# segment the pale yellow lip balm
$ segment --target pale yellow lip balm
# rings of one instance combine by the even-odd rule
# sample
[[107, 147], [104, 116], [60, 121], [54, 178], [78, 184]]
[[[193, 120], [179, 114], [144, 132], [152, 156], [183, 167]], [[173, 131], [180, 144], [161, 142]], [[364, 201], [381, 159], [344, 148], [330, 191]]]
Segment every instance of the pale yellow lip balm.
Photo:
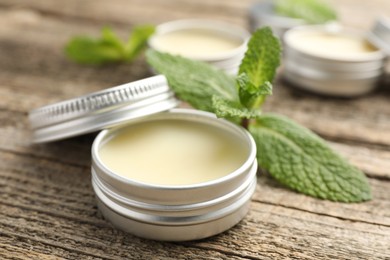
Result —
[[201, 58], [210, 56], [223, 54], [239, 47], [242, 45], [242, 40], [238, 38], [229, 37], [226, 35], [207, 29], [183, 29], [162, 34], [155, 38], [153, 44], [161, 51], [193, 58]]
[[341, 34], [335, 34], [323, 32], [309, 31], [297, 31], [290, 39], [290, 43], [298, 49], [313, 55], [317, 55], [323, 57], [336, 58], [340, 59], [347, 58], [358, 58], [365, 55], [377, 52], [379, 50], [373, 46], [367, 41], [363, 37], [355, 35]]
[[172, 186], [197, 184], [215, 180], [235, 171], [243, 164], [248, 156], [248, 152], [245, 146], [227, 133], [223, 133], [218, 129], [212, 126], [188, 121], [171, 119], [146, 122], [131, 125], [123, 129], [100, 147], [99, 154], [102, 164], [116, 174], [134, 181], [156, 185]]
[[148, 44], [150, 48], [157, 51], [164, 52], [174, 55], [178, 55], [195, 60], [205, 62], [226, 72], [235, 75], [247, 48], [247, 44], [250, 34], [246, 30], [228, 23], [213, 20], [193, 19], [188, 20], [178, 20], [164, 23], [157, 26], [156, 31], [148, 40]]

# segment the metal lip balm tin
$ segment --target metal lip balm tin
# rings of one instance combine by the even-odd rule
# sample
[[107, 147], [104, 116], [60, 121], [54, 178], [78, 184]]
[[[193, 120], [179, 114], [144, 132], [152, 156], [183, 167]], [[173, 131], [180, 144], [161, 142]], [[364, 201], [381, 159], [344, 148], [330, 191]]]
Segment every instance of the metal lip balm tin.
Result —
[[205, 62], [225, 71], [232, 74], [236, 73], [247, 48], [247, 43], [250, 37], [250, 33], [244, 29], [221, 21], [200, 19], [190, 19], [186, 20], [180, 20], [172, 21], [158, 25], [155, 32], [148, 41], [149, 47], [155, 50], [164, 52], [165, 50], [158, 45], [158, 38], [171, 33], [183, 31], [184, 32], [190, 32], [194, 30], [200, 30], [208, 32], [214, 35], [219, 35], [225, 38], [233, 39], [240, 42], [239, 46], [231, 50], [221, 53], [210, 54], [199, 56], [184, 55], [188, 58]]
[[223, 232], [238, 223], [246, 214], [248, 210], [250, 199], [256, 188], [257, 176], [256, 146], [253, 139], [249, 133], [242, 128], [222, 119], [217, 119], [214, 114], [190, 109], [174, 109], [170, 111], [136, 119], [130, 124], [136, 124], [158, 120], [175, 120], [196, 122], [218, 128], [222, 132], [229, 133], [234, 138], [245, 144], [248, 153], [247, 160], [236, 170], [218, 179], [198, 184], [175, 186], [158, 185], [139, 182], [119, 175], [107, 168], [99, 157], [99, 148], [104, 146], [105, 142], [127, 127], [122, 126], [101, 132], [94, 141], [92, 149], [92, 183], [98, 202], [98, 206], [105, 218], [118, 228], [144, 238], [169, 241], [181, 241], [201, 239]]
[[390, 17], [380, 17], [375, 23], [374, 25], [368, 34], [368, 40], [373, 44], [378, 47], [383, 51], [385, 52], [387, 56], [390, 56]]
[[[63, 139], [104, 129], [96, 138], [92, 147], [92, 182], [98, 206], [104, 217], [117, 227], [141, 237], [158, 240], [180, 241], [200, 239], [220, 233], [238, 223], [247, 213], [251, 197], [256, 187], [257, 177], [256, 145], [250, 134], [243, 128], [223, 119], [219, 119], [211, 113], [189, 109], [174, 109], [178, 103], [168, 85], [167, 79], [162, 75], [133, 82], [33, 110], [29, 114], [30, 125], [33, 132], [33, 142], [41, 143]], [[129, 178], [122, 177], [105, 166], [99, 155], [99, 148], [103, 146], [107, 140], [128, 126], [154, 120], [179, 120], [206, 125], [214, 128], [243, 144], [248, 156], [238, 169], [214, 180], [193, 185], [171, 186], [161, 186], [138, 182]]]
[[365, 40], [365, 34], [361, 32], [341, 27], [333, 23], [328, 25], [313, 25], [297, 27], [288, 31], [284, 36], [285, 47], [284, 68], [283, 75], [285, 79], [294, 85], [303, 89], [317, 93], [331, 96], [352, 97], [362, 95], [369, 92], [375, 88], [383, 73], [385, 59], [385, 55], [380, 49], [365, 53], [360, 53], [356, 55], [333, 55], [326, 53], [316, 53], [301, 47], [299, 43], [299, 37], [308, 33], [322, 33], [325, 35], [336, 35], [353, 37]]

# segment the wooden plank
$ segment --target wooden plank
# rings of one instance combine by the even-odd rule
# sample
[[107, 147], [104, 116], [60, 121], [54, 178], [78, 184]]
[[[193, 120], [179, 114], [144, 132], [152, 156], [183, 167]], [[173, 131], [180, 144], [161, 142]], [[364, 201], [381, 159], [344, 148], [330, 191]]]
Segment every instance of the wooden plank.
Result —
[[[112, 228], [109, 224], [96, 226], [93, 221], [87, 223], [82, 220], [64, 218], [31, 209], [5, 205], [0, 201], [1, 206], [0, 231], [12, 238], [12, 244], [20, 245], [19, 240], [29, 240], [30, 244], [40, 243], [53, 250], [53, 254], [64, 255], [63, 250], [76, 254], [113, 259], [120, 257], [129, 257], [128, 252], [131, 252], [131, 257], [174, 257], [177, 253], [185, 258], [198, 257], [203, 259], [209, 256], [229, 258], [241, 256], [250, 259], [279, 258], [297, 258], [301, 259], [320, 258], [326, 258], [349, 259], [355, 257], [375, 259], [384, 259], [389, 256], [388, 251], [390, 228], [321, 215], [285, 207], [260, 203], [253, 203], [250, 213], [239, 225], [220, 235], [201, 241], [182, 243], [162, 243], [140, 239]], [[90, 218], [100, 222], [101, 217], [96, 214], [96, 209], [91, 209]], [[35, 251], [43, 250], [38, 247]]]
[[[197, 1], [185, 0], [181, 0], [179, 4], [176, 0], [167, 0], [163, 1], [153, 0], [134, 0], [130, 1], [120, 0], [115, 0], [108, 2], [102, 0], [94, 1], [92, 6], [75, 0], [68, 0], [64, 8], [58, 8], [57, 3], [48, 0], [44, 1], [34, 0], [27, 1], [21, 0], [0, 0], [0, 6], [22, 8], [35, 10], [45, 14], [65, 18], [89, 20], [96, 22], [102, 21], [129, 24], [151, 22], [159, 23], [167, 20], [176, 19], [183, 19], [191, 17], [208, 18], [218, 18], [239, 24], [243, 26], [247, 23], [247, 12], [252, 2], [248, 0], [242, 1], [224, 0], [226, 1], [211, 1], [203, 0]], [[361, 1], [357, 4], [355, 0], [345, 0], [341, 1], [333, 0], [328, 0], [337, 11], [342, 24], [353, 27], [368, 30], [379, 16], [387, 16], [390, 12], [390, 6], [386, 0]]]
[[48, 260], [61, 259], [58, 257], [56, 257], [50, 254], [50, 252], [43, 253], [39, 253], [35, 252], [31, 248], [26, 248], [26, 249], [5, 243], [1, 243], [2, 237], [0, 237], [0, 258], [5, 260], [8, 259], [19, 259], [28, 260], [35, 259]]
[[143, 23], [153, 23], [157, 24], [171, 20], [197, 18], [222, 20], [245, 26], [247, 22], [242, 19], [246, 14], [250, 1], [207, 1], [203, 0], [199, 1], [184, 0], [179, 3], [174, 0], [161, 1], [151, 0], [144, 1], [140, 0], [127, 1], [125, 0], [117, 0], [108, 2], [103, 0], [96, 0], [91, 4], [81, 3], [76, 0], [69, 0], [63, 8], [59, 8], [57, 3], [50, 1], [46, 1], [0, 0], [0, 6], [11, 8], [15, 7], [37, 11], [45, 15], [60, 17], [67, 20], [93, 21], [98, 23], [121, 24], [125, 24], [129, 25]]

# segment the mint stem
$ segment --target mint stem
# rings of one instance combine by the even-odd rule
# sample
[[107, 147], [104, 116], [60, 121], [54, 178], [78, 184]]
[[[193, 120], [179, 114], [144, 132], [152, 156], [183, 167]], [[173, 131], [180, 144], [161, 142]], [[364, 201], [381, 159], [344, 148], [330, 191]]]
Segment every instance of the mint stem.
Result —
[[246, 118], [243, 118], [241, 122], [241, 126], [245, 128], [246, 129], [248, 129], [250, 120]]

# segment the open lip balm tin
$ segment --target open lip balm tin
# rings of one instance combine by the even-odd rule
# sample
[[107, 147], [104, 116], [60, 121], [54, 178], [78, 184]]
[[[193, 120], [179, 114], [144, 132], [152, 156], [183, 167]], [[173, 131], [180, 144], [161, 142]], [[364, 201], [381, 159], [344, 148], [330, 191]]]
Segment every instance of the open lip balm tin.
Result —
[[284, 36], [285, 48], [285, 53], [284, 62], [285, 66], [283, 71], [285, 79], [297, 86], [310, 91], [331, 96], [352, 97], [361, 95], [367, 93], [375, 88], [382, 75], [385, 64], [385, 53], [381, 50], [370, 44], [364, 33], [350, 29], [344, 28], [335, 24], [327, 25], [312, 25], [297, 27], [286, 32]]
[[[250, 134], [243, 128], [223, 119], [218, 119], [211, 113], [189, 109], [173, 109], [177, 104], [164, 76], [160, 75], [149, 78], [37, 109], [30, 112], [29, 117], [33, 133], [33, 141], [37, 143], [57, 140], [102, 129], [106, 129], [97, 136], [92, 147], [92, 183], [99, 208], [105, 218], [118, 228], [144, 238], [171, 241], [180, 241], [202, 239], [223, 232], [238, 223], [246, 214], [249, 208], [250, 199], [256, 188], [257, 178], [256, 146]], [[125, 169], [138, 164], [140, 158], [137, 149], [135, 154], [123, 152], [122, 148], [138, 142], [137, 133], [145, 136], [148, 141], [148, 134], [154, 127], [136, 133], [134, 129], [150, 124], [161, 124], [172, 127], [183, 124], [195, 129], [190, 131], [207, 135], [211, 131], [238, 145], [232, 149], [230, 158], [241, 157], [231, 170], [225, 170], [216, 177], [188, 181], [171, 184], [169, 178], [160, 178], [158, 170], [149, 174], [164, 180], [162, 184], [154, 181], [145, 181], [143, 177], [150, 177], [148, 172], [142, 173], [117, 169], [115, 160], [122, 156]], [[156, 158], [164, 163], [164, 151], [156, 156], [156, 151], [139, 149], [146, 163], [142, 166], [157, 164]], [[111, 147], [113, 162], [109, 161], [102, 152], [117, 139], [121, 148]], [[180, 143], [176, 142], [176, 133], [172, 133], [169, 140], [161, 139], [172, 147], [180, 147]], [[127, 144], [119, 138], [133, 135], [137, 135]], [[226, 160], [212, 162], [214, 166], [229, 164]], [[186, 166], [187, 156], [182, 156], [180, 164]], [[187, 173], [185, 169], [174, 174], [181, 177]], [[178, 133], [185, 136], [188, 130]], [[130, 177], [135, 173], [142, 177]], [[154, 133], [159, 133], [160, 129], [156, 129]], [[204, 154], [211, 152], [205, 149]], [[190, 169], [197, 168], [193, 164]], [[159, 143], [156, 148], [161, 148]]]
[[188, 20], [177, 20], [161, 24], [157, 26], [155, 34], [151, 36], [148, 42], [150, 48], [159, 51], [179, 55], [196, 60], [206, 62], [229, 73], [233, 74], [237, 73], [239, 66], [247, 48], [247, 43], [249, 39], [250, 35], [245, 29], [223, 22], [212, 20], [190, 19]]

